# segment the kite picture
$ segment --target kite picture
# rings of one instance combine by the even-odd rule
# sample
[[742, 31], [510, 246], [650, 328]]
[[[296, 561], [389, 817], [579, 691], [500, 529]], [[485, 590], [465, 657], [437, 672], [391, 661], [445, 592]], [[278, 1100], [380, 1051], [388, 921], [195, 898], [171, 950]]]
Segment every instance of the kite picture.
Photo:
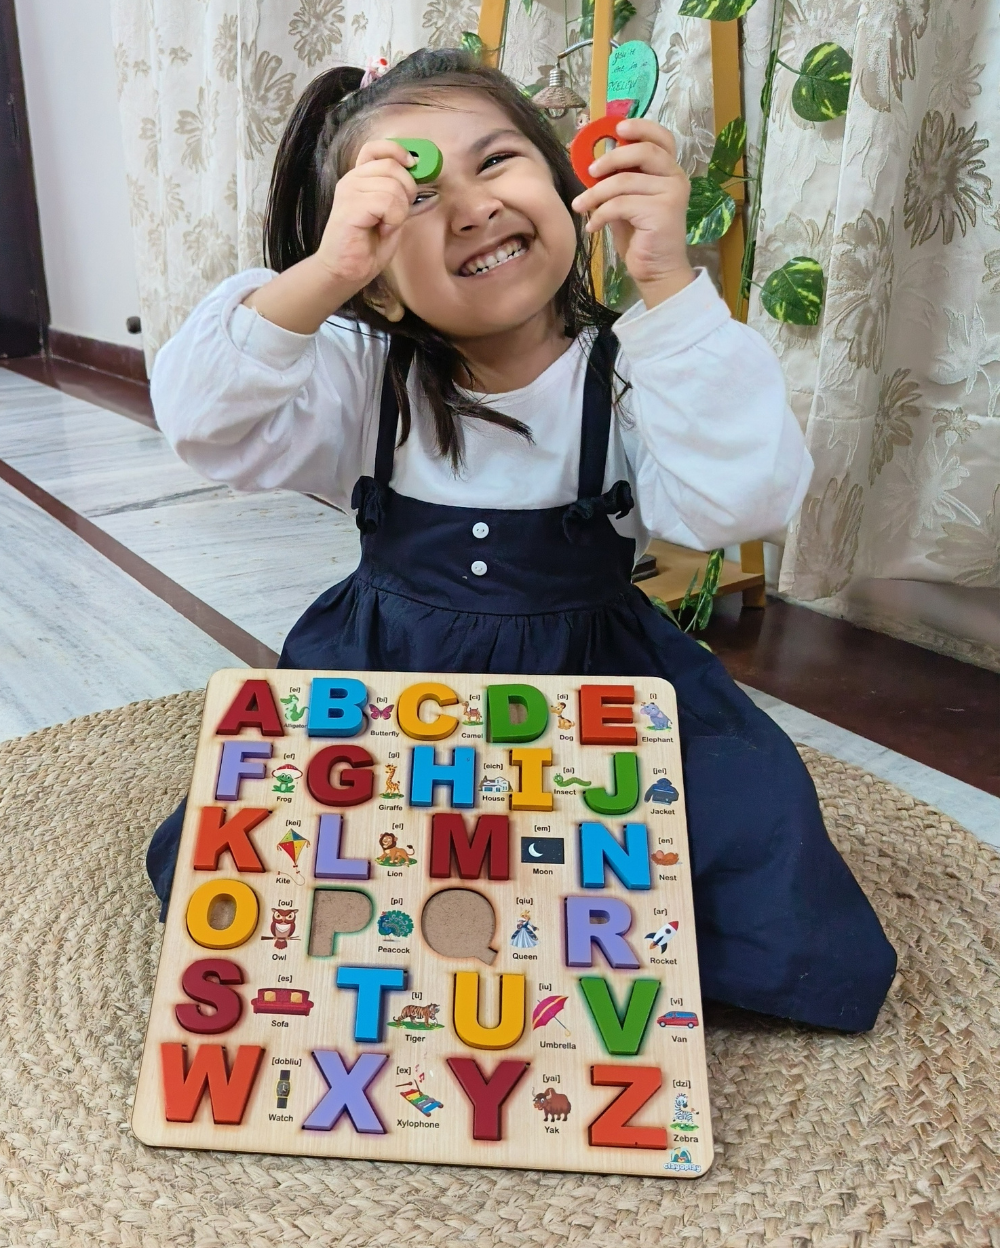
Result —
[[293, 829], [289, 829], [277, 843], [278, 850], [286, 854], [290, 860], [292, 873], [298, 885], [307, 883], [298, 866], [299, 859], [304, 850], [311, 844], [309, 840]]

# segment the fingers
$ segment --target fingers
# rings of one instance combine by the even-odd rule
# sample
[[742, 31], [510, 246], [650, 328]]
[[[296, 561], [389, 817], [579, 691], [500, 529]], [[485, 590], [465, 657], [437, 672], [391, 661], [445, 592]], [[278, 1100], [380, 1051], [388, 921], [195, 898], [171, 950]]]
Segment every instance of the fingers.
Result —
[[594, 160], [590, 167], [591, 176], [602, 178], [622, 169], [631, 168], [650, 174], [669, 176], [681, 171], [673, 154], [660, 145], [645, 141], [631, 142], [621, 143]]
[[[361, 185], [373, 178], [391, 178], [403, 189], [412, 200], [417, 193], [417, 184], [403, 165], [394, 158], [385, 157], [371, 159], [363, 165], [356, 167], [340, 180], [340, 184], [347, 182], [351, 185]], [[408, 158], [409, 154], [404, 152], [403, 156]]]
[[386, 229], [392, 230], [402, 225], [408, 218], [410, 210], [410, 203], [395, 194], [387, 194], [383, 196], [372, 196], [372, 213], [380, 218], [380, 229], [384, 233]]
[[656, 122], [639, 118], [627, 118], [618, 123], [617, 134], [630, 143], [650, 143], [667, 152], [672, 159], [676, 159], [676, 142], [672, 132]]
[[345, 226], [367, 229], [382, 225], [393, 227], [401, 225], [408, 218], [412, 199], [416, 192], [415, 184], [409, 179], [412, 190], [402, 185], [395, 177], [388, 175], [374, 175], [356, 181], [347, 189], [349, 193], [340, 193], [346, 186], [346, 179], [339, 184], [335, 194], [333, 215]]
[[[624, 170], [634, 170], [641, 174], [658, 178], [678, 178], [686, 180], [687, 176], [671, 154], [658, 145], [642, 142], [619, 145], [596, 159], [589, 167], [590, 174], [598, 180], [598, 186], [611, 179], [612, 175]], [[584, 201], [598, 187], [594, 186], [579, 197], [578, 201]], [[574, 207], [577, 212], [590, 210], [574, 201]]]
[[573, 200], [572, 209], [581, 214], [594, 214], [601, 206], [620, 196], [668, 196], [673, 200], [686, 200], [689, 192], [688, 179], [682, 174], [670, 176], [655, 176], [639, 171], [628, 170], [606, 177]]
[[415, 165], [418, 161], [406, 148], [390, 139], [379, 139], [366, 142], [362, 146], [355, 161], [355, 169], [374, 161], [391, 160], [402, 168], [407, 169]]
[[410, 174], [395, 159], [377, 158], [370, 161], [360, 168], [356, 168], [339, 180], [334, 193], [333, 213], [345, 224], [361, 228], [372, 228], [381, 223], [394, 226], [401, 225], [408, 215], [419, 189]]
[[656, 197], [641, 193], [616, 195], [593, 211], [589, 217], [585, 228], [588, 233], [596, 233], [606, 225], [621, 222], [627, 223], [636, 229], [652, 229], [662, 225], [663, 211]]

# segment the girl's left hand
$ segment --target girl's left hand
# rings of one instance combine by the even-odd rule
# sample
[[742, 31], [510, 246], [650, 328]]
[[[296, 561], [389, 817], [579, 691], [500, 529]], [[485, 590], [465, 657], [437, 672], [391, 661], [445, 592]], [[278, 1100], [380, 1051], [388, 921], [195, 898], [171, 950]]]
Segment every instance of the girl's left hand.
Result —
[[676, 146], [672, 133], [656, 122], [635, 118], [622, 120], [616, 128], [620, 138], [630, 140], [599, 156], [590, 166], [590, 175], [602, 179], [574, 199], [572, 206], [576, 212], [590, 214], [586, 229], [591, 234], [609, 224], [616, 248], [647, 307], [655, 306], [693, 281], [695, 276], [686, 256], [686, 214], [690, 189], [689, 179], [676, 160]]

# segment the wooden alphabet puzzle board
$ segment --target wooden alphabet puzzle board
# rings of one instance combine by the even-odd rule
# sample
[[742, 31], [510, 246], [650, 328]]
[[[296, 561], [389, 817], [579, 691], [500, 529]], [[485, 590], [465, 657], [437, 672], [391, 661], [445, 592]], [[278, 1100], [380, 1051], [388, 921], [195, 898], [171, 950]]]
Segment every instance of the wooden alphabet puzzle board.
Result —
[[713, 1156], [682, 778], [673, 688], [658, 679], [230, 670], [210, 680], [132, 1118], [134, 1134], [149, 1145], [689, 1178], [705, 1173]]

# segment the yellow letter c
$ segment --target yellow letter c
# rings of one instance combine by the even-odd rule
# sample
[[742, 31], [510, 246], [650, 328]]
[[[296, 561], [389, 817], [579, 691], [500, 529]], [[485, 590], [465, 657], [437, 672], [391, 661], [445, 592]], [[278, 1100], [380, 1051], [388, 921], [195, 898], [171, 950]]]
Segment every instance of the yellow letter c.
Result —
[[396, 709], [397, 721], [401, 730], [410, 738], [423, 741], [439, 741], [449, 736], [458, 726], [458, 719], [449, 715], [439, 715], [432, 721], [428, 722], [421, 719], [419, 715], [420, 708], [425, 701], [432, 701], [441, 706], [457, 704], [459, 700], [454, 691], [443, 684], [432, 682], [424, 682], [407, 687], [399, 696]]

